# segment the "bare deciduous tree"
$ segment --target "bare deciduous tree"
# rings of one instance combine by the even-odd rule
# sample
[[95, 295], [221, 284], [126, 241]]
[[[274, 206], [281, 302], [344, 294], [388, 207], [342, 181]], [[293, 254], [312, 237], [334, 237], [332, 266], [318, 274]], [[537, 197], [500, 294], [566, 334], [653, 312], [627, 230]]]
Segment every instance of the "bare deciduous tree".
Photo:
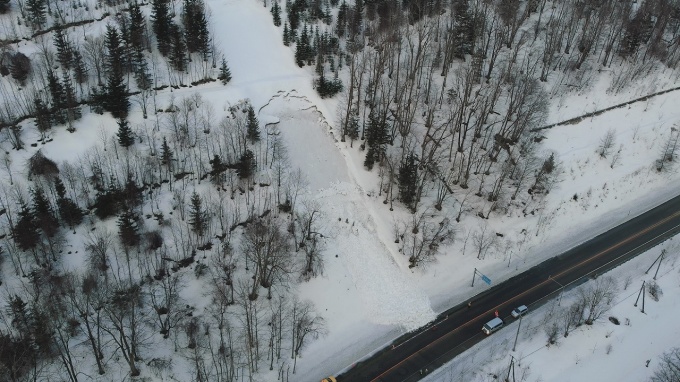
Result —
[[430, 212], [426, 209], [416, 218], [415, 216], [409, 231], [408, 237], [404, 238], [404, 243], [403, 250], [405, 255], [409, 256], [409, 267], [415, 267], [435, 260], [435, 256], [439, 253], [440, 246], [450, 244], [455, 239], [455, 232], [448, 218], [444, 218], [438, 222], [433, 221], [434, 215], [430, 216]]
[[271, 288], [274, 282], [279, 280], [290, 272], [291, 260], [291, 256], [288, 243], [280, 228], [273, 219], [267, 218], [259, 219], [249, 224], [245, 231], [244, 239], [242, 243], [242, 250], [247, 259], [255, 266], [250, 298], [254, 300], [258, 297], [258, 284], [263, 287], [268, 289], [268, 298], [271, 298]]
[[610, 151], [615, 143], [615, 138], [616, 138], [614, 129], [609, 129], [601, 139], [598, 147], [597, 152], [600, 157], [605, 158], [609, 155]]
[[496, 242], [496, 236], [488, 232], [488, 225], [482, 223], [479, 228], [473, 234], [472, 238], [474, 247], [477, 252], [477, 259], [483, 260], [488, 252], [494, 245]]
[[664, 353], [662, 357], [659, 365], [651, 379], [651, 382], [676, 382], [680, 380], [680, 348], [674, 348], [669, 351]]
[[618, 286], [616, 280], [610, 276], [605, 276], [598, 279], [583, 288], [579, 288], [579, 299], [581, 304], [584, 305], [587, 312], [588, 313], [585, 319], [585, 324], [590, 325], [610, 309], [611, 309], [611, 304], [615, 297], [618, 291]]
[[561, 330], [565, 338], [568, 336], [572, 328], [580, 324], [582, 319], [581, 315], [583, 311], [578, 302], [576, 302], [568, 307], [564, 307], [561, 312], [558, 313], [558, 317], [560, 317], [561, 325]]
[[301, 350], [310, 339], [315, 339], [327, 333], [324, 319], [314, 311], [314, 305], [309, 301], [300, 301], [295, 298], [290, 307], [290, 314], [292, 330], [291, 343], [291, 356], [294, 360], [293, 367], [293, 375], [296, 370], [296, 362]]
[[141, 288], [137, 285], [132, 285], [126, 282], [116, 282], [109, 290], [109, 301], [102, 307], [107, 320], [107, 325], [104, 325], [102, 329], [107, 333], [115, 345], [116, 349], [120, 352], [128, 365], [131, 376], [137, 376], [141, 374], [137, 364], [139, 360], [138, 348], [140, 344], [140, 337], [142, 333], [142, 293]]

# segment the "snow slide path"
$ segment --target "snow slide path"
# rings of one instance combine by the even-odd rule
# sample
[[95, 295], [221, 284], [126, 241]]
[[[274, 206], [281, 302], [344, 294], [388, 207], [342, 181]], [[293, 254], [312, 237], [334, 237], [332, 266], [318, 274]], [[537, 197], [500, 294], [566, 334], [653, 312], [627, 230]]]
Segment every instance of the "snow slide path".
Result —
[[[290, 149], [289, 155], [292, 166], [301, 168], [309, 180], [311, 192], [307, 197], [317, 201], [330, 226], [326, 228], [330, 235], [327, 250], [328, 255], [338, 254], [351, 278], [364, 309], [361, 319], [377, 324], [399, 326], [406, 330], [414, 330], [434, 319], [436, 315], [432, 309], [427, 295], [416, 286], [409, 274], [405, 274], [391, 257], [391, 252], [377, 232], [372, 206], [347, 170], [351, 163], [344, 158], [328, 131], [328, 125], [324, 118], [307, 98], [292, 92], [276, 94], [261, 110], [261, 114], [276, 116], [279, 120], [278, 126], [288, 147], [295, 148], [304, 142], [304, 149]], [[333, 273], [334, 269], [328, 269], [327, 277], [341, 277]]]

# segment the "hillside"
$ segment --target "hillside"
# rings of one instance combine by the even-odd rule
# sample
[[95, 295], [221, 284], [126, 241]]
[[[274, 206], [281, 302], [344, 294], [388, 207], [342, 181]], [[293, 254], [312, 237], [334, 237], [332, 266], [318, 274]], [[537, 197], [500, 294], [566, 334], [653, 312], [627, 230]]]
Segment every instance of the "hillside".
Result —
[[677, 194], [678, 94], [674, 90], [570, 123], [542, 128], [678, 86], [680, 7], [671, 1], [409, 1], [296, 0], [287, 2], [244, 0], [167, 2], [0, 0], [0, 145], [4, 154], [0, 174], [0, 376], [0, 380], [82, 380], [275, 381], [315, 381], [343, 370], [400, 335], [430, 322], [437, 314], [481, 291], [485, 284], [469, 287], [475, 267], [496, 282], [506, 279]]

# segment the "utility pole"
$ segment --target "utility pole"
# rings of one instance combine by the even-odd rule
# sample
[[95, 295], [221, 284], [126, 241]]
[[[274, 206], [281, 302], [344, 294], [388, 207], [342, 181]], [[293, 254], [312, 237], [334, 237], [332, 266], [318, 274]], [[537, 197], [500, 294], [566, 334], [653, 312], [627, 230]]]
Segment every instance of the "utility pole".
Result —
[[564, 290], [564, 285], [560, 283], [556, 280], [550, 275], [549, 278], [549, 280], [551, 280], [558, 284], [560, 287], [560, 292], [558, 300], [558, 306], [562, 305], [561, 304], [561, 300]]
[[511, 354], [511, 359], [510, 364], [508, 369], [508, 373], [505, 379], [505, 382], [510, 382], [510, 374], [512, 370], [512, 381], [515, 382], [514, 363], [514, 358]]
[[520, 317], [518, 327], [516, 334], [516, 336], [513, 347], [512, 351], [514, 352], [515, 351], [518, 338], [522, 321], [522, 319], [523, 315], [520, 315]]
[[633, 307], [637, 307], [641, 294], [642, 296], [642, 313], [646, 313], [644, 311], [644, 306], [645, 298], [644, 294], [645, 286], [645, 282], [644, 279], [642, 285], [635, 302]]
[[664, 248], [661, 253], [659, 259], [658, 265], [654, 276], [653, 279], [654, 280], [656, 280], [660, 267], [662, 261], [663, 261], [665, 254], [666, 250]]
[[666, 249], [663, 249], [660, 254], [654, 261], [650, 266], [645, 272], [645, 274], [649, 274], [648, 273], [657, 261], [659, 262], [654, 278], [654, 280], [656, 280], [656, 276], [660, 267], [661, 262], [666, 253]]

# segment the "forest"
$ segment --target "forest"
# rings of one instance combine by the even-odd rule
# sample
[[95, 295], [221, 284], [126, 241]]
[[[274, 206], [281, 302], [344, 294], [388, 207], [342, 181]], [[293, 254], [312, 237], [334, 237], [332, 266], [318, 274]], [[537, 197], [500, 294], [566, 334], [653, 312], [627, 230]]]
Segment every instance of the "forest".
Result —
[[[244, 98], [219, 111], [202, 94], [202, 88], [231, 84], [230, 58], [236, 61], [239, 51], [221, 52], [211, 26], [220, 21], [204, 1], [0, 0], [0, 141], [4, 179], [0, 185], [0, 381], [69, 380], [117, 380], [139, 376], [204, 381], [254, 380], [267, 369], [280, 380], [295, 380], [296, 364], [308, 343], [328, 332], [324, 318], [311, 301], [297, 297], [294, 286], [323, 275], [328, 243], [323, 221], [330, 219], [313, 200], [299, 197], [307, 191], [307, 175], [290, 164], [289, 152], [305, 148], [285, 145], [276, 125], [258, 121], [259, 106]], [[560, 158], [540, 147], [551, 102], [567, 92], [583, 91], [603, 72], [614, 72], [609, 94], [625, 93], [634, 82], [667, 68], [677, 80], [680, 57], [680, 2], [673, 0], [287, 0], [258, 0], [269, 12], [297, 66], [308, 69], [319, 98], [336, 100], [332, 134], [362, 156], [364, 170], [374, 176], [384, 209], [407, 209], [412, 219], [393, 223], [394, 241], [413, 269], [430, 266], [445, 247], [458, 239], [458, 224], [465, 215], [490, 220], [514, 210], [548, 224], [551, 217], [542, 215], [544, 198], [562, 175]], [[112, 118], [118, 129], [113, 137], [101, 131], [96, 142], [77, 161], [56, 163], [38, 148], [53, 141], [56, 129], [75, 133], [90, 118]], [[468, 232], [467, 241], [481, 260], [499, 237], [490, 231]], [[619, 159], [614, 134], [602, 140], [598, 154], [614, 167]], [[671, 135], [655, 167], [660, 171], [674, 158], [679, 135]], [[211, 303], [197, 308], [185, 291], [199, 288]], [[191, 95], [174, 96], [173, 90], [195, 89]], [[167, 350], [162, 356], [150, 357], [159, 346]], [[82, 260], [79, 268], [69, 267], [75, 257]], [[37, 131], [40, 139], [32, 142], [30, 132]], [[141, 121], [129, 116], [141, 111]], [[661, 90], [651, 83], [649, 93]]]

